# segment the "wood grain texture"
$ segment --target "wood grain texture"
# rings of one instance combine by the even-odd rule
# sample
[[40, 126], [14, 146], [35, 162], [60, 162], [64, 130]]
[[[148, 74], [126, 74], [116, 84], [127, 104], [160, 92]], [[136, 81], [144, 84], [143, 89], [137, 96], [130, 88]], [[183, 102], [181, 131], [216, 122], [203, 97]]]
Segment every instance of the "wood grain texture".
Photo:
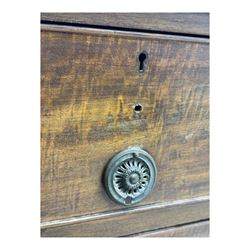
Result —
[[[209, 93], [209, 43], [199, 40], [190, 42], [176, 37], [167, 36], [161, 37], [153, 36], [138, 37], [130, 33], [102, 32], [80, 28], [74, 29], [69, 28], [49, 30], [44, 25], [41, 37], [41, 199], [41, 218], [42, 222], [108, 211], [115, 211], [123, 207], [112, 202], [106, 195], [102, 182], [102, 176], [106, 165], [113, 155], [130, 146], [140, 146], [151, 153], [158, 165], [158, 177], [156, 185], [150, 196], [139, 205], [152, 204], [209, 195]], [[138, 54], [143, 50], [148, 52], [148, 60], [145, 74], [138, 74]], [[143, 104], [143, 111], [137, 116], [132, 108], [135, 103]]]
[[194, 223], [182, 226], [174, 226], [174, 227], [157, 230], [141, 233], [133, 236], [136, 237], [209, 237], [209, 221], [207, 220], [208, 221], [197, 222], [199, 223]]
[[161, 40], [166, 40], [183, 41], [187, 42], [204, 43], [208, 44], [209, 40], [209, 39], [201, 37], [184, 36], [180, 35], [176, 36], [177, 35], [170, 35], [162, 34], [158, 33], [154, 34], [146, 32], [138, 32], [132, 31], [134, 32], [120, 30], [104, 29], [100, 28], [84, 27], [77, 27], [68, 25], [48, 24], [42, 24], [41, 26], [43, 31], [61, 32], [72, 33], [95, 35], [98, 33], [98, 36], [116, 36], [129, 38], [146, 39], [152, 39], [153, 35], [154, 39]]
[[[148, 206], [145, 210], [144, 206], [137, 209], [128, 208], [121, 212], [108, 213], [108, 216], [102, 216], [83, 218], [79, 220], [66, 223], [62, 225], [54, 224], [51, 226], [43, 227], [41, 231], [41, 236], [46, 237], [107, 237], [126, 236], [130, 236], [139, 232], [147, 230], [152, 230], [164, 227], [169, 227], [178, 224], [189, 223], [196, 220], [203, 220], [209, 218], [209, 201], [205, 199], [201, 199], [194, 202], [192, 199], [189, 203], [188, 201], [170, 204], [159, 204]], [[188, 233], [191, 233], [190, 229]]]
[[145, 30], [169, 32], [184, 33], [200, 35], [209, 35], [209, 13], [41, 13], [41, 19], [45, 21], [51, 21], [92, 25], [105, 26], [139, 29]]

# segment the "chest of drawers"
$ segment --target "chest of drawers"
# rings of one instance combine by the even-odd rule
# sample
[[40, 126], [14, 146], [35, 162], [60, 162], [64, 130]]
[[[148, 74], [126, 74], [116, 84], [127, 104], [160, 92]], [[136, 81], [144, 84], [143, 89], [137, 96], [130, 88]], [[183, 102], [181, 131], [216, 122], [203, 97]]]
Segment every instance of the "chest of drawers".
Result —
[[[92, 236], [208, 236], [209, 228], [209, 48], [208, 14], [143, 13], [139, 14], [119, 13], [93, 14], [87, 13], [43, 13], [41, 28], [41, 235], [45, 237]], [[155, 161], [157, 170], [155, 185], [145, 199], [136, 204], [126, 206], [111, 200], [105, 189], [105, 171], [108, 163], [115, 154], [132, 147], [139, 148], [148, 152]]]

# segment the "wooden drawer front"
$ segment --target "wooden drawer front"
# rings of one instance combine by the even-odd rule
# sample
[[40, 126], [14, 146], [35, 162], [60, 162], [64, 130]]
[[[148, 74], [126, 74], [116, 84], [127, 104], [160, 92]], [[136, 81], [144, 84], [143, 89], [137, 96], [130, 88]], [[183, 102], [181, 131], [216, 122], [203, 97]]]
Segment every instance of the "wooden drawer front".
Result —
[[43, 21], [58, 22], [76, 23], [80, 24], [87, 25], [107, 26], [115, 28], [116, 27], [120, 28], [121, 27], [131, 29], [137, 29], [153, 31], [166, 32], [175, 32], [189, 34], [193, 34], [209, 36], [209, 13], [41, 13], [41, 17]]
[[[205, 197], [202, 199], [186, 200], [181, 202], [163, 203], [144, 206], [127, 208], [119, 211], [102, 213], [89, 216], [85, 216], [74, 218], [67, 220], [54, 221], [54, 223], [48, 223], [43, 226], [41, 232], [42, 236], [47, 237], [78, 237], [82, 236], [89, 237], [131, 236], [144, 236], [141, 232], [152, 230], [156, 230], [160, 228], [170, 227], [171, 228], [177, 225], [181, 225], [207, 219], [209, 216], [209, 202]], [[191, 233], [188, 227], [185, 231], [181, 230], [183, 232]], [[180, 229], [177, 234], [180, 235]]]
[[193, 224], [178, 226], [174, 227], [165, 229], [157, 230], [149, 232], [143, 233], [134, 236], [139, 237], [209, 237], [209, 221], [202, 221], [204, 222], [191, 223]]
[[[124, 207], [113, 202], [107, 197], [102, 182], [102, 177], [107, 163], [113, 155], [130, 146], [140, 146], [151, 153], [158, 165], [158, 176], [154, 191], [138, 206], [204, 196], [208, 196], [209, 182], [209, 133], [208, 126], [209, 96], [208, 61], [209, 45], [207, 39], [192, 38], [124, 32], [117, 32], [80, 28], [43, 25], [41, 36], [41, 211], [42, 222], [123, 209]], [[144, 74], [139, 74], [137, 56], [142, 51], [148, 52], [148, 61]], [[132, 107], [139, 102], [143, 107], [143, 111], [136, 116]]]

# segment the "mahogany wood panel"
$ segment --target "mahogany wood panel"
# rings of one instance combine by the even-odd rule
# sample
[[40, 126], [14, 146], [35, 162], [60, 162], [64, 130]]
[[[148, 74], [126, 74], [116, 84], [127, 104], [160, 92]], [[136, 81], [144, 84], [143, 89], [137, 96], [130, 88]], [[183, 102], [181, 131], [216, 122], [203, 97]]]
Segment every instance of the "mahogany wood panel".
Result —
[[177, 226], [169, 228], [152, 231], [150, 232], [140, 233], [134, 236], [137, 237], [209, 237], [209, 222], [208, 220], [206, 221], [200, 222], [182, 226]]
[[[130, 146], [140, 146], [151, 153], [158, 165], [158, 176], [155, 188], [149, 197], [138, 206], [209, 195], [209, 57], [209, 44], [207, 39], [192, 39], [163, 35], [159, 36], [155, 35], [136, 34], [128, 32], [114, 32], [91, 29], [50, 26], [44, 25], [41, 34], [41, 197], [41, 218], [42, 222], [108, 211], [115, 211], [124, 207], [112, 202], [106, 195], [102, 182], [102, 177], [106, 164], [114, 154]], [[144, 75], [138, 72], [138, 54], [144, 50], [148, 52], [148, 61]], [[143, 107], [143, 111], [136, 115], [132, 106], [139, 102]]]
[[88, 25], [109, 26], [114, 27], [139, 29], [153, 31], [169, 32], [186, 33], [200, 35], [209, 35], [209, 13], [41, 13], [41, 19], [45, 21], [52, 21], [61, 22], [82, 24]]
[[[97, 216], [84, 217], [78, 220], [74, 220], [71, 222], [67, 222], [61, 225], [56, 223], [51, 226], [42, 227], [41, 236], [46, 237], [107, 237], [128, 236], [143, 231], [156, 229], [164, 227], [169, 227], [178, 224], [188, 223], [197, 220], [203, 220], [209, 218], [209, 201], [204, 198], [188, 201], [178, 202], [171, 204], [161, 204], [151, 205], [145, 208], [143, 206], [136, 209], [127, 208], [119, 212], [112, 212], [103, 215], [101, 214]], [[187, 233], [191, 234], [191, 230], [186, 230]], [[182, 229], [183, 234], [185, 233]]]

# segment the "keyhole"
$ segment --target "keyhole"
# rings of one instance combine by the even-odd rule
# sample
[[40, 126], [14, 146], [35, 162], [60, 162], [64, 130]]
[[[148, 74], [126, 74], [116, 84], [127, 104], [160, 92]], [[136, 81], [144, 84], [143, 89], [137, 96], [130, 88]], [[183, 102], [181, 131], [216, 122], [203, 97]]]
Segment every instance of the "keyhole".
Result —
[[143, 73], [145, 69], [146, 59], [147, 61], [147, 56], [146, 52], [141, 52], [139, 55], [138, 60], [139, 58], [139, 72], [142, 73]]

